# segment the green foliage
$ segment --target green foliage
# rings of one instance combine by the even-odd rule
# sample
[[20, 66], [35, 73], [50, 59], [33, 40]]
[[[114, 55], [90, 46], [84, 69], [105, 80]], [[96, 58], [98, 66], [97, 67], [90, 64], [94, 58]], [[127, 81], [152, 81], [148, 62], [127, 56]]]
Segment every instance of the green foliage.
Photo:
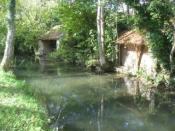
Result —
[[84, 31], [89, 31], [91, 29], [95, 29], [96, 25], [96, 8], [94, 6], [92, 1], [80, 0], [76, 0], [75, 2], [70, 5], [66, 3], [65, 3], [58, 7], [59, 11], [58, 13], [60, 20], [60, 21], [63, 26], [64, 30], [69, 33], [71, 33], [70, 35], [78, 36], [79, 33], [83, 33], [81, 34], [85, 35], [89, 34]]
[[119, 34], [126, 30], [130, 29], [132, 24], [133, 24], [132, 17], [130, 16], [128, 16], [123, 13], [114, 12], [113, 10], [109, 9], [107, 11], [106, 9], [105, 20], [105, 43], [106, 57], [109, 62], [115, 63], [116, 61], [117, 51], [115, 47], [116, 47], [116, 41]]
[[118, 34], [117, 25], [117, 21], [118, 17], [117, 13], [113, 12], [110, 9], [105, 16], [106, 16], [105, 19], [105, 43], [106, 49], [105, 47], [106, 51], [106, 57], [108, 61], [115, 62], [116, 58], [115, 48], [116, 44], [116, 37]]
[[29, 55], [33, 55], [34, 53], [34, 48], [38, 47], [37, 46], [38, 36], [39, 38], [42, 32], [43, 32], [39, 26], [39, 24], [35, 23], [27, 23], [23, 21], [21, 21], [17, 24], [16, 28], [17, 27], [16, 35], [15, 40], [15, 54], [19, 55], [21, 54], [26, 55], [24, 54]]
[[[155, 58], [157, 58], [159, 64], [160, 63], [164, 68], [168, 69], [170, 68], [169, 65], [169, 56], [171, 49], [172, 45], [171, 45], [173, 37], [172, 31], [172, 27], [170, 23], [169, 22], [172, 17], [173, 17], [173, 13], [171, 4], [167, 1], [163, 0], [152, 0], [147, 8], [147, 12], [149, 13], [149, 21], [147, 27], [148, 33], [147, 37], [149, 40], [151, 50]], [[163, 56], [162, 54], [163, 51]]]
[[[63, 29], [59, 31], [64, 33], [64, 36], [61, 42], [60, 48], [58, 52], [53, 52], [50, 56], [61, 59], [67, 62], [83, 64], [92, 59], [98, 59], [98, 54], [96, 20], [96, 2], [92, 0], [77, 0], [71, 3], [67, 1], [58, 2], [59, 4], [58, 6], [55, 2], [55, 5], [50, 7], [47, 3], [48, 0], [44, 0], [41, 4], [41, 1], [38, 5], [34, 4], [34, 0], [31, 3], [26, 0], [18, 0], [17, 3], [16, 32], [15, 45], [15, 54], [22, 55], [26, 54], [29, 55], [34, 54], [34, 51], [37, 47], [37, 42], [40, 35], [49, 30], [56, 25], [60, 25], [61, 29]], [[133, 28], [137, 28], [144, 32], [149, 42], [149, 46], [155, 58], [158, 59], [158, 63], [164, 67], [164, 68], [169, 69], [169, 53], [171, 48], [171, 44], [173, 40], [173, 29], [170, 23], [170, 19], [174, 16], [173, 7], [174, 9], [173, 3], [167, 0], [151, 0], [141, 4], [139, 0], [122, 0], [118, 1], [114, 0], [106, 0], [105, 3], [105, 24], [105, 50], [107, 61], [115, 64], [116, 56], [115, 42], [119, 33]], [[6, 27], [5, 28], [6, 23], [5, 20], [6, 8], [0, 8], [0, 15], [2, 19], [0, 19], [0, 52], [2, 52], [5, 43]], [[127, 3], [126, 4], [135, 11], [134, 15], [129, 15], [125, 12], [121, 12], [121, 2]], [[3, 2], [5, 6], [5, 0]], [[164, 55], [161, 53], [164, 52]]]
[[[81, 63], [85, 64], [87, 60], [88, 61], [92, 59], [98, 59], [97, 33], [96, 20], [96, 3], [95, 3], [91, 1], [76, 1], [70, 5], [66, 3], [58, 7], [58, 12], [60, 20], [64, 33], [64, 37], [61, 43], [61, 46], [58, 52], [59, 53], [54, 53], [54, 56], [56, 56], [60, 57], [66, 61], [69, 61], [75, 63]], [[123, 13], [119, 14], [115, 12], [110, 8], [106, 7], [105, 14], [105, 49], [106, 57], [109, 62], [115, 63], [116, 57], [115, 43], [117, 35], [118, 35], [118, 31], [122, 31], [122, 29], [128, 28], [127, 25], [127, 18]]]
[[5, 43], [6, 33], [6, 27], [5, 14], [4, 10], [0, 9], [0, 18], [1, 16], [0, 21], [0, 55], [2, 55]]
[[[15, 54], [18, 55], [34, 55], [34, 52], [37, 47], [38, 38], [44, 33], [52, 27], [58, 24], [59, 18], [58, 20], [57, 8], [54, 7], [56, 6], [50, 7], [49, 6], [49, 5], [41, 3], [42, 2], [37, 1], [35, 2], [40, 2], [36, 5], [37, 4], [32, 4], [36, 1], [31, 1], [31, 3], [27, 0], [19, 0], [18, 2], [17, 0], [16, 19], [16, 26], [15, 45]], [[6, 4], [5, 0], [3, 4], [2, 2], [3, 8], [0, 8], [0, 18], [1, 16], [0, 23], [0, 53], [3, 52], [4, 47], [5, 43], [6, 35], [6, 18], [5, 16], [7, 12]]]
[[154, 78], [150, 78], [150, 74], [149, 76], [143, 68], [141, 68], [136, 72], [136, 76], [140, 78], [144, 79], [148, 81], [150, 81]]
[[133, 17], [135, 27], [138, 28], [144, 32], [148, 41], [150, 49], [153, 54], [154, 58], [156, 58], [158, 62], [161, 66], [162, 67], [166, 69], [170, 69], [169, 64], [169, 56], [172, 45], [171, 44], [173, 40], [173, 28], [170, 22], [170, 20], [173, 16], [173, 7], [170, 1], [164, 0], [152, 0], [147, 2], [143, 4], [140, 4], [139, 1], [131, 2], [133, 1], [125, 0], [125, 2], [135, 9], [136, 13], [137, 14]]
[[92, 68], [93, 67], [100, 66], [99, 61], [95, 59], [91, 59], [91, 60], [86, 61], [86, 63], [85, 63], [87, 68]]
[[96, 9], [93, 5], [91, 1], [76, 1], [70, 5], [67, 3], [63, 3], [62, 5], [58, 6], [58, 13], [60, 21], [62, 26], [62, 30], [64, 33], [64, 38], [62, 39], [60, 48], [58, 52], [59, 53], [54, 53], [59, 57], [60, 57], [67, 62], [83, 64], [85, 63], [85, 61], [94, 56], [96, 49], [97, 44], [95, 36], [96, 36], [96, 31], [95, 33], [96, 27]]
[[49, 129], [45, 126], [47, 126], [47, 120], [45, 111], [41, 106], [35, 99], [28, 86], [26, 86], [25, 82], [16, 80], [15, 76], [10, 72], [4, 72], [0, 71], [0, 120], [0, 130], [7, 130], [30, 131], [28, 130], [35, 131], [43, 131]]
[[155, 32], [151, 31], [153, 32], [149, 32], [146, 34], [149, 44], [148, 46], [150, 47], [152, 54], [153, 52], [153, 57], [156, 58], [157, 58], [158, 63], [165, 68], [168, 69], [170, 68], [169, 54], [171, 49], [171, 44], [161, 32]]
[[39, 4], [38, 6], [30, 5], [25, 5], [25, 1], [21, 1], [18, 6], [17, 13], [18, 16], [16, 22], [16, 29], [15, 50], [15, 54], [19, 55], [23, 54], [24, 55], [34, 55], [34, 52], [37, 47], [38, 39], [41, 35], [52, 27], [58, 23], [56, 22], [58, 19], [57, 14], [55, 10], [55, 7], [51, 8], [48, 9], [47, 5], [41, 5]]

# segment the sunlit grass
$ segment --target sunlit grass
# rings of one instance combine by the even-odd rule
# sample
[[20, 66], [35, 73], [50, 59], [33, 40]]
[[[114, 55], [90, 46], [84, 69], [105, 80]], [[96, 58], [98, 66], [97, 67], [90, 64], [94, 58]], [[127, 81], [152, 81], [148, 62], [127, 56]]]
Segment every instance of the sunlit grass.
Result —
[[38, 131], [47, 130], [47, 122], [46, 113], [44, 109], [38, 102], [34, 97], [34, 96], [27, 85], [26, 85], [24, 81], [22, 81], [16, 80], [15, 76], [11, 72], [5, 73], [1, 71], [0, 72], [0, 130], [11, 131], [17, 130], [18, 131]]

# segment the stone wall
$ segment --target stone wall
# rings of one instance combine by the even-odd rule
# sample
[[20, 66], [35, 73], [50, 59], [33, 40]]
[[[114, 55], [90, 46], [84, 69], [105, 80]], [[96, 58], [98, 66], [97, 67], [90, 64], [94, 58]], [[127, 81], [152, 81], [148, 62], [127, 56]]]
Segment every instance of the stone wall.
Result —
[[[124, 69], [128, 72], [132, 74], [136, 74], [137, 70], [138, 72], [137, 61], [137, 54], [135, 49], [133, 48], [135, 47], [126, 47], [122, 46], [124, 47], [120, 48], [120, 53], [121, 53], [120, 55], [121, 67], [122, 65]], [[153, 58], [151, 53], [150, 53], [146, 50], [144, 51], [143, 52], [143, 53], [141, 57], [140, 68], [140, 69], [145, 71], [145, 73], [152, 75], [154, 72], [155, 74], [155, 62]]]
[[155, 61], [152, 56], [152, 54], [147, 52], [148, 53], [143, 53], [141, 62], [140, 67], [142, 69], [148, 74], [154, 75], [156, 73], [155, 68]]

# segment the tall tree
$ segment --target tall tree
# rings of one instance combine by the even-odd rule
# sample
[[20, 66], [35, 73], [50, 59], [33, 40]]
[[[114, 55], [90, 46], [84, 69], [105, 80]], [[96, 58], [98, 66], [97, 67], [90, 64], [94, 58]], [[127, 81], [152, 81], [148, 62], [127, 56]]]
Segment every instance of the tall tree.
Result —
[[98, 41], [99, 57], [100, 64], [102, 68], [106, 65], [105, 55], [104, 40], [104, 1], [102, 0], [98, 0], [97, 7], [97, 31], [98, 39], [97, 37]]
[[173, 36], [173, 42], [170, 54], [170, 58], [171, 70], [171, 75], [174, 76], [175, 74], [175, 62], [174, 61], [175, 57], [174, 59], [175, 55], [175, 18], [173, 21], [172, 19], [172, 24], [174, 29]]
[[[171, 71], [171, 76], [174, 76], [175, 74], [175, 13], [173, 13], [173, 18], [171, 20], [172, 25], [173, 29], [173, 39], [172, 48], [170, 53], [170, 57]], [[174, 12], [175, 12], [175, 8], [174, 4], [175, 6], [175, 1], [174, 0], [170, 0], [171, 5], [173, 5], [172, 10]]]
[[7, 28], [8, 32], [7, 33], [6, 44], [4, 52], [4, 54], [1, 64], [1, 68], [6, 71], [7, 70], [10, 68], [13, 60], [14, 54], [14, 44], [15, 28], [15, 12], [16, 0], [8, 0], [8, 6], [7, 21]]

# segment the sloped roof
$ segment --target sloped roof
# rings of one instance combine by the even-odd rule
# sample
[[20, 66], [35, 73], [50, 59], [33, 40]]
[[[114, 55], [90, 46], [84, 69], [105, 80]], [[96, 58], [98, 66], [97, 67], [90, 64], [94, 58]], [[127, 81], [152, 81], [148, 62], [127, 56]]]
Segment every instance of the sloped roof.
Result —
[[123, 44], [128, 45], [126, 44], [139, 45], [137, 46], [141, 45], [145, 45], [145, 41], [143, 36], [135, 30], [131, 30], [131, 31], [124, 32], [118, 39], [117, 42], [119, 44]]
[[60, 38], [58, 37], [60, 37], [62, 33], [60, 32], [59, 31], [59, 26], [56, 26], [54, 27], [49, 31], [42, 35], [39, 39], [42, 40], [56, 40]]

